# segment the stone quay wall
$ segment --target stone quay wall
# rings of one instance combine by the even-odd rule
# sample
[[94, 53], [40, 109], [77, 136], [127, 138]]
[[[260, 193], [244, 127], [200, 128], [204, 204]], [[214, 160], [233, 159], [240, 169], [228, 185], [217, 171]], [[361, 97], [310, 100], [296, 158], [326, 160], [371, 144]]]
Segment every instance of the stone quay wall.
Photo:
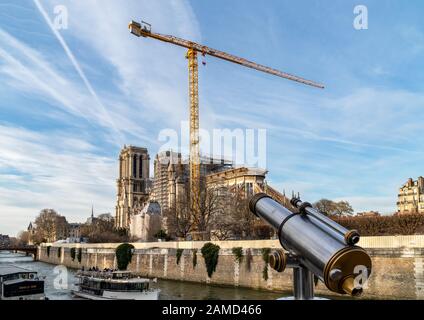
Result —
[[[205, 263], [200, 250], [206, 242], [177, 242], [133, 243], [135, 251], [128, 269], [145, 277], [204, 283], [217, 285], [236, 286], [266, 290], [279, 291], [288, 293], [292, 291], [292, 273], [290, 269], [280, 274], [268, 267], [268, 280], [264, 279], [264, 269], [265, 263], [262, 257], [262, 248], [281, 248], [277, 240], [263, 240], [259, 241], [212, 241], [221, 247], [216, 272], [209, 278], [207, 274]], [[369, 299], [424, 299], [424, 236], [392, 236], [390, 237], [362, 237], [359, 245], [366, 249], [373, 259], [373, 271], [362, 298]], [[108, 268], [116, 268], [115, 248], [120, 244], [43, 244], [38, 249], [38, 256], [40, 261], [69, 267], [77, 269], [96, 266], [101, 269]], [[234, 247], [243, 247], [243, 255], [242, 262], [238, 262], [232, 251]], [[316, 294], [333, 296], [320, 281], [316, 289]], [[177, 264], [177, 249], [183, 249], [179, 264]], [[76, 248], [76, 257], [72, 261], [71, 254], [71, 248]], [[197, 266], [193, 265], [193, 255], [197, 255]], [[80, 247], [82, 254], [80, 263], [77, 258]]]

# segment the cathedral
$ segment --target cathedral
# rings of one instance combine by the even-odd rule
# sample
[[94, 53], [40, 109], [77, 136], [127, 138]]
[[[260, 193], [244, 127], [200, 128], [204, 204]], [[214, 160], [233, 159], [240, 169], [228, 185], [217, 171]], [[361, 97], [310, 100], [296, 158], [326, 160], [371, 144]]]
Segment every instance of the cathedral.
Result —
[[[169, 231], [168, 222], [165, 216], [167, 211], [175, 209], [188, 200], [189, 188], [189, 162], [184, 161], [180, 153], [169, 151], [162, 152], [156, 155], [154, 161], [154, 178], [150, 179], [150, 157], [147, 149], [133, 146], [126, 146], [120, 151], [119, 162], [119, 177], [117, 181], [117, 197], [115, 223], [116, 229], [126, 229], [134, 240], [153, 241], [155, 236], [161, 229]], [[246, 189], [247, 196], [253, 193], [254, 186], [264, 186], [267, 170], [241, 167], [235, 168], [231, 161], [206, 157], [201, 157], [200, 173], [206, 188], [213, 187], [218, 185], [230, 188], [236, 187]]]

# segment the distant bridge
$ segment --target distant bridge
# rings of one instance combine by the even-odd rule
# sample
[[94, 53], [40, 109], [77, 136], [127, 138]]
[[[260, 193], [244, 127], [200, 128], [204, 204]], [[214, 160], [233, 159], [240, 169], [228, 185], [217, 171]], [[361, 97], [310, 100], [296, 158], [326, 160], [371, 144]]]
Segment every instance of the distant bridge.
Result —
[[35, 246], [3, 246], [5, 247], [0, 247], [0, 251], [6, 251], [21, 252], [25, 252], [28, 256], [29, 254], [33, 255], [35, 261], [36, 259], [37, 261], [37, 247]]

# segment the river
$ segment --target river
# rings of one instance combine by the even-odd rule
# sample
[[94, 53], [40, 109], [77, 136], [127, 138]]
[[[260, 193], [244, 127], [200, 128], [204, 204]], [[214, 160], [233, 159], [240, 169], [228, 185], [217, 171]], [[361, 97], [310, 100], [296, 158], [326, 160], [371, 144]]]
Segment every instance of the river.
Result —
[[[160, 300], [274, 300], [281, 297], [281, 293], [271, 292], [242, 288], [214, 286], [203, 284], [192, 283], [177, 281], [163, 280], [159, 279], [156, 285], [161, 289]], [[38, 272], [39, 276], [45, 280], [45, 293], [48, 298], [52, 300], [72, 300], [77, 298], [72, 296], [71, 291], [72, 286], [76, 281], [75, 274], [75, 270], [67, 269], [65, 274], [64, 269], [60, 269], [59, 267], [41, 262], [34, 262], [32, 258], [24, 255], [24, 254], [4, 252], [0, 252], [0, 265], [10, 264], [29, 269]]]

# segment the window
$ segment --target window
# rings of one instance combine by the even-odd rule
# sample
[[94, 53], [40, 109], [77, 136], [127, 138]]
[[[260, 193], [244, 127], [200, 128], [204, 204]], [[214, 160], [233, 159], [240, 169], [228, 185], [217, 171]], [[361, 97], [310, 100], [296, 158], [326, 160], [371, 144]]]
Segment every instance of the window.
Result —
[[249, 196], [253, 194], [253, 184], [251, 183], [246, 183], [246, 194]]
[[135, 184], [137, 183], [133, 184], [133, 192], [137, 192], [138, 190], [137, 191], [138, 187], [137, 189], [137, 184]]
[[141, 155], [140, 154], [139, 165], [139, 178], [142, 178], [143, 176], [143, 159]]
[[134, 155], [133, 162], [133, 177], [136, 177], [137, 167], [137, 155]]

